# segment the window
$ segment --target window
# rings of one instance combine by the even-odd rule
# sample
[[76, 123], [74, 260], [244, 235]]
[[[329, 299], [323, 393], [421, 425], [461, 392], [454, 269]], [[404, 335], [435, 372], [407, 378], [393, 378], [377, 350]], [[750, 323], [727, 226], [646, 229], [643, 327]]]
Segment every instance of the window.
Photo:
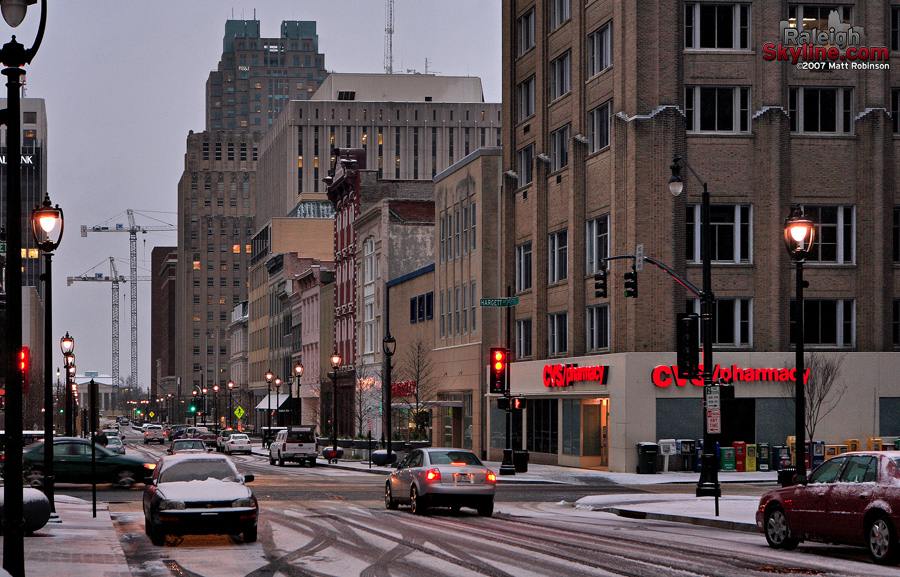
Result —
[[900, 300], [895, 299], [893, 302], [892, 329], [892, 342], [895, 347], [900, 346]]
[[454, 215], [454, 247], [455, 257], [459, 259], [460, 253], [460, 212], [457, 208]]
[[562, 411], [563, 439], [562, 454], [580, 456], [581, 452], [581, 399], [562, 399]]
[[[725, 298], [717, 297], [713, 317], [713, 344], [717, 346], [732, 347], [747, 347], [752, 346], [752, 298]], [[700, 314], [701, 304], [699, 299], [688, 299], [687, 312]]]
[[570, 19], [571, 15], [571, 0], [550, 0], [550, 29], [554, 30], [562, 24]]
[[600, 270], [601, 261], [609, 256], [609, 215], [603, 215], [587, 221], [586, 226], [586, 254], [587, 274], [594, 274]]
[[193, 303], [196, 304], [200, 304], [200, 295], [198, 294], [194, 294], [193, 297]]
[[471, 332], [474, 332], [476, 329], [476, 282], [472, 281], [470, 285], [470, 326]]
[[526, 358], [532, 356], [532, 318], [516, 319], [516, 359]]
[[445, 292], [441, 290], [440, 297], [440, 334], [441, 338], [445, 338]]
[[895, 263], [900, 262], [900, 206], [894, 206], [893, 211], [893, 260]]
[[468, 298], [468, 292], [467, 288], [464, 284], [461, 288], [461, 317], [462, 333], [464, 334], [468, 332], [468, 308], [467, 304]]
[[535, 11], [533, 8], [517, 20], [517, 55], [520, 55], [535, 45]]
[[374, 282], [375, 278], [375, 257], [374, 253], [375, 249], [375, 242], [373, 238], [368, 238], [364, 244], [364, 276], [366, 285]]
[[900, 133], [900, 90], [896, 89], [892, 89], [891, 94], [892, 99], [891, 102], [891, 112], [893, 129], [893, 133], [896, 134]]
[[[692, 49], [743, 50], [749, 49], [750, 4], [725, 4], [685, 3], [685, 48]], [[828, 30], [827, 24], [822, 30]]]
[[516, 246], [516, 291], [520, 292], [532, 289], [532, 244], [530, 241]]
[[851, 264], [855, 262], [855, 210], [853, 206], [804, 206], [804, 212], [815, 224], [815, 240], [811, 250], [806, 259], [808, 263], [815, 262], [841, 264]]
[[596, 152], [610, 145], [610, 128], [611, 102], [607, 102], [591, 110], [588, 114], [588, 119], [587, 126], [588, 130], [589, 148], [590, 153]]
[[569, 50], [550, 62], [550, 74], [549, 99], [552, 101], [570, 92], [571, 88], [571, 50]]
[[549, 251], [549, 261], [548, 265], [549, 285], [567, 279], [567, 229], [548, 234]]
[[837, 11], [841, 24], [852, 24], [852, 6], [825, 5], [790, 5], [788, 9], [788, 21], [790, 26], [798, 28], [802, 30], [817, 29], [823, 31], [827, 31], [830, 27], [829, 19], [831, 11]]
[[[853, 299], [814, 299], [804, 298], [804, 344], [809, 345], [818, 345], [838, 347], [853, 347], [855, 340], [855, 308]], [[790, 344], [796, 343], [796, 303], [792, 298], [790, 316]]]
[[474, 251], [476, 248], [476, 236], [475, 232], [476, 224], [476, 204], [474, 201], [471, 205], [470, 213], [471, 223], [470, 229], [471, 241], [470, 251]]
[[750, 89], [746, 87], [712, 87], [686, 86], [685, 91], [685, 113], [687, 130], [695, 132], [749, 132], [750, 114]]
[[443, 215], [440, 219], [440, 242], [439, 244], [440, 262], [445, 262], [445, 248], [446, 244], [445, 231], [445, 221], [446, 219]]
[[429, 292], [424, 295], [425, 303], [425, 319], [429, 320], [433, 318], [433, 292]]
[[533, 161], [535, 153], [535, 146], [533, 143], [517, 151], [517, 170], [518, 186], [521, 187], [530, 184], [533, 179]]
[[608, 68], [612, 63], [612, 53], [611, 46], [612, 28], [611, 23], [607, 23], [588, 36], [588, 77], [593, 76]]
[[586, 347], [588, 351], [595, 351], [609, 348], [609, 306], [606, 304], [603, 305], [588, 307], [586, 313]]
[[567, 353], [567, 338], [568, 334], [567, 321], [567, 312], [561, 312], [548, 315], [548, 355], [555, 355]]
[[469, 245], [468, 240], [469, 206], [464, 206], [462, 210], [462, 235], [461, 239], [462, 247], [462, 254], [465, 255], [467, 254]]
[[556, 454], [558, 450], [558, 399], [528, 399], [526, 403], [526, 450], [534, 452]]
[[853, 91], [849, 88], [818, 88], [792, 87], [789, 91], [789, 106], [790, 128], [791, 132], [814, 134], [852, 134]]
[[460, 334], [460, 320], [459, 316], [460, 308], [460, 290], [457, 286], [454, 291], [454, 334]]
[[535, 114], [535, 76], [532, 75], [525, 81], [517, 85], [517, 99], [518, 121], [521, 122]]
[[370, 354], [374, 352], [374, 343], [375, 339], [374, 330], [374, 301], [364, 303], [364, 344], [363, 353]]
[[564, 167], [568, 166], [568, 153], [569, 141], [572, 125], [568, 124], [563, 127], [555, 131], [550, 133], [551, 163], [551, 172], [558, 170]]
[[[710, 248], [711, 260], [715, 262], [739, 264], [752, 262], [752, 207], [748, 205], [710, 205]], [[686, 211], [686, 258], [689, 262], [700, 263], [702, 258], [700, 245], [701, 231], [701, 205], [688, 205]]]

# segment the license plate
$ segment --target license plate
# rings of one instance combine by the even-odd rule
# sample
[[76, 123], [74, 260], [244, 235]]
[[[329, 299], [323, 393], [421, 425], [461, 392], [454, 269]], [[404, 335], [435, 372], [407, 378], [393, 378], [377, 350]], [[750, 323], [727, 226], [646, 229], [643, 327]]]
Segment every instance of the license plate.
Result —
[[466, 474], [467, 473], [454, 473], [454, 479], [455, 483], [474, 483], [474, 475], [470, 473]]

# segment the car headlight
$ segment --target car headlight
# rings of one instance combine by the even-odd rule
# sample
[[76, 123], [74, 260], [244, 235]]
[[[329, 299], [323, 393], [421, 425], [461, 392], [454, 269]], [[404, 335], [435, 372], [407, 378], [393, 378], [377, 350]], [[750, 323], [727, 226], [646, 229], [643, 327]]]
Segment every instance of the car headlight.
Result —
[[155, 463], [146, 463], [143, 465], [146, 469], [151, 470], [155, 469], [156, 465]]
[[232, 507], [237, 508], [251, 508], [255, 506], [254, 501], [252, 497], [248, 498], [238, 499], [232, 502]]
[[167, 500], [161, 500], [159, 506], [159, 510], [185, 510], [185, 504], [183, 501]]

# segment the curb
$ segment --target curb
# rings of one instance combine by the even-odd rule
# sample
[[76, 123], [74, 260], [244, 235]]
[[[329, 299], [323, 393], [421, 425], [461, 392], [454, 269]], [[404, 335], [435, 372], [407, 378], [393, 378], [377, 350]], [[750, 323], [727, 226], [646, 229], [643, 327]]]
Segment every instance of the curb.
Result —
[[755, 524], [715, 519], [711, 519], [669, 514], [647, 512], [633, 509], [628, 509], [617, 507], [602, 507], [592, 509], [596, 511], [611, 513], [625, 518], [638, 519], [660, 520], [736, 531], [752, 533], [758, 533], [758, 529]]

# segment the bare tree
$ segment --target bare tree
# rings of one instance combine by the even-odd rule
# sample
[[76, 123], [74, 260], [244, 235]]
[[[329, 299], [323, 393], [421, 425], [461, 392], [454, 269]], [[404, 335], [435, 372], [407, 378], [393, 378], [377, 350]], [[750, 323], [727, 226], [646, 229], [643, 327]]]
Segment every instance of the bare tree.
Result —
[[380, 380], [376, 378], [376, 373], [370, 367], [358, 365], [355, 371], [356, 378], [354, 394], [354, 417], [357, 434], [362, 435], [363, 431], [372, 429], [368, 421], [377, 414], [380, 401]]
[[433, 400], [437, 397], [439, 380], [433, 376], [434, 368], [431, 358], [431, 349], [422, 339], [417, 339], [407, 348], [400, 371], [401, 376], [410, 382], [409, 395], [400, 397], [400, 401], [405, 404], [413, 416], [413, 422], [417, 436], [422, 439], [426, 438], [429, 421], [429, 414], [425, 407], [428, 402]]
[[[804, 362], [808, 375], [805, 385], [805, 426], [808, 440], [813, 440], [815, 429], [820, 421], [836, 408], [847, 389], [847, 382], [837, 380], [846, 355], [834, 356], [828, 356], [815, 352], [805, 353]], [[795, 397], [795, 383], [791, 381], [782, 382], [782, 393], [785, 398], [792, 401]]]

